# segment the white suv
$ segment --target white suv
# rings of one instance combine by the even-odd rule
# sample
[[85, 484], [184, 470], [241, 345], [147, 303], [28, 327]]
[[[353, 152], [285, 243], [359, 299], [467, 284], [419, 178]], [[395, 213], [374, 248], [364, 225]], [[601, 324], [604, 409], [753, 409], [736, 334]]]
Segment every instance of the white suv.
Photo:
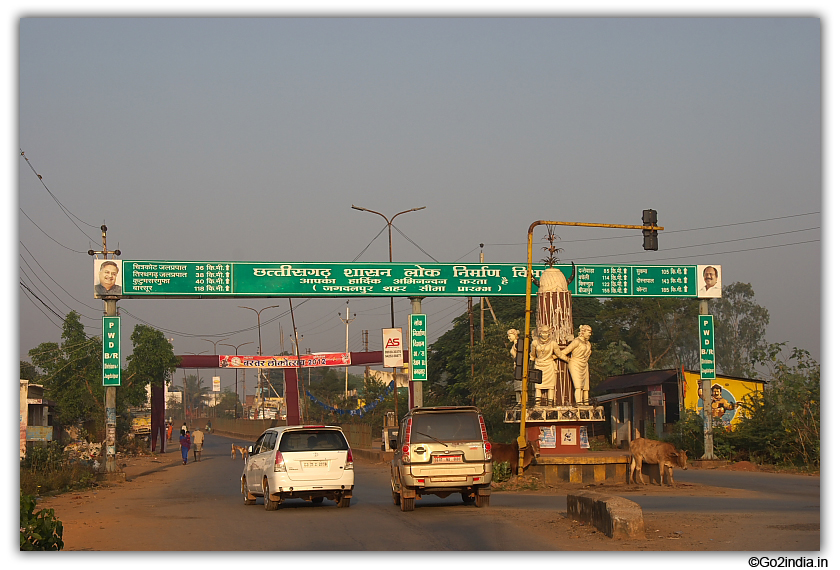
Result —
[[349, 507], [354, 485], [353, 457], [350, 447], [340, 427], [334, 426], [282, 426], [268, 429], [249, 448], [241, 480], [241, 490], [245, 505], [254, 504], [256, 497], [262, 496], [266, 510], [276, 510], [283, 501], [290, 498], [299, 498], [320, 504], [325, 497], [335, 501], [338, 507]]

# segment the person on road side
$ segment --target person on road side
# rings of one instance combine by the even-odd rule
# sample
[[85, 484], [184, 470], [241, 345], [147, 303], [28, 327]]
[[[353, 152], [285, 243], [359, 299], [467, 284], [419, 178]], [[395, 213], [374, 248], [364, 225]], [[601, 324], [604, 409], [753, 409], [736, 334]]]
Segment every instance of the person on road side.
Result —
[[204, 433], [198, 429], [195, 429], [192, 434], [192, 438], [194, 457], [194, 461], [201, 461], [201, 453], [203, 446], [204, 437]]
[[183, 464], [186, 465], [188, 460], [188, 453], [190, 449], [191, 445], [191, 440], [189, 431], [181, 430], [180, 442]]

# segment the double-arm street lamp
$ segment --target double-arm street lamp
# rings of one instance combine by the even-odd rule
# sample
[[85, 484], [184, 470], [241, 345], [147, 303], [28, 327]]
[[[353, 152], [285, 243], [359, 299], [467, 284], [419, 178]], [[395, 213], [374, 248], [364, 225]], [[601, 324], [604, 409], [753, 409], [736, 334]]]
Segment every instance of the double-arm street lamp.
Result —
[[[262, 356], [261, 339], [261, 331], [260, 316], [261, 312], [267, 309], [280, 307], [277, 305], [266, 307], [259, 310], [250, 307], [238, 306], [241, 308], [252, 310], [257, 314], [258, 324], [258, 347], [259, 355]], [[265, 405], [264, 402], [265, 398], [264, 397], [262, 382], [263, 381], [262, 366], [258, 370], [258, 376], [259, 382], [258, 387], [258, 391], [262, 396], [262, 404], [263, 414]]]
[[[389, 248], [389, 262], [393, 262], [392, 247], [392, 224], [394, 219], [401, 214], [425, 209], [425, 207], [414, 208], [397, 213], [389, 219], [382, 213], [365, 208], [351, 205], [352, 209], [374, 213], [384, 218], [388, 226]], [[390, 298], [391, 318], [391, 328], [394, 328], [395, 324], [394, 315], [394, 304], [393, 297]]]
[[[221, 343], [222, 340], [227, 340], [227, 338], [223, 338], [225, 339], [221, 339], [218, 341], [214, 341], [207, 339], [201, 339], [207, 342], [211, 342], [214, 346], [214, 355], [217, 355], [217, 344]], [[216, 407], [218, 404], [217, 396], [214, 390], [214, 408], [213, 413], [214, 411], [214, 418], [216, 415]]]
[[[422, 210], [426, 206], [411, 209], [399, 212], [393, 215], [390, 219], [380, 212], [375, 211], [368, 209], [351, 205], [352, 209], [373, 213], [382, 217], [386, 222], [388, 226], [389, 248], [389, 262], [393, 262], [392, 239], [392, 224], [394, 219], [398, 216], [405, 213]], [[395, 417], [399, 422], [398, 407], [398, 394], [396, 373], [396, 369], [393, 369], [394, 379], [394, 391]], [[391, 328], [395, 328], [394, 305], [394, 299], [390, 296], [391, 324]]]

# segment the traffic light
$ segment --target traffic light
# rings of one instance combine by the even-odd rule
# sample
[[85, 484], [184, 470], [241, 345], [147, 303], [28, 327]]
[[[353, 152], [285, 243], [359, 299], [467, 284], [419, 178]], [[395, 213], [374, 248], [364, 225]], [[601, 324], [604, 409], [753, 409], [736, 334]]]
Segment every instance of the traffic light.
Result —
[[[658, 241], [657, 230], [653, 229], [643, 229], [643, 249], [649, 251], [658, 251]], [[648, 209], [647, 210], [643, 210], [642, 217], [643, 224], [652, 228], [657, 225], [657, 210]]]
[[[524, 338], [519, 338], [517, 341], [517, 350], [515, 358], [514, 379], [518, 381], [522, 380], [523, 374], [524, 348]], [[529, 360], [529, 365], [528, 378], [526, 382], [535, 383], [542, 383], [542, 371], [533, 367], [534, 362]]]
[[519, 338], [517, 341], [517, 350], [515, 358], [515, 363], [514, 376], [515, 380], [521, 380], [523, 371], [524, 347], [524, 338]]

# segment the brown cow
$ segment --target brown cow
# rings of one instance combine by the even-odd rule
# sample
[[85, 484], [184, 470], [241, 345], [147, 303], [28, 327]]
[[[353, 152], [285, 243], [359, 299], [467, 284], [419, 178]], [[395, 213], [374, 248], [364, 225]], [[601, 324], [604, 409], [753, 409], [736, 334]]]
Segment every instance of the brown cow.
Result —
[[[642, 475], [642, 463], [659, 464], [660, 486], [664, 483], [664, 474], [667, 466], [670, 487], [674, 485], [673, 470], [675, 466], [687, 470], [687, 456], [684, 450], [677, 450], [673, 444], [665, 442], [650, 440], [643, 438], [638, 438], [630, 442], [631, 464], [630, 481], [641, 480], [641, 484], [645, 485]], [[635, 476], [637, 471], [639, 475], [638, 480]]]
[[[519, 460], [519, 447], [517, 442], [507, 444], [501, 443], [492, 443], [491, 451], [493, 462], [501, 464], [501, 463], [508, 462], [511, 468], [511, 472], [514, 476], [518, 474]], [[529, 467], [534, 458], [540, 457], [540, 447], [539, 440], [528, 440], [525, 450], [523, 471]]]

